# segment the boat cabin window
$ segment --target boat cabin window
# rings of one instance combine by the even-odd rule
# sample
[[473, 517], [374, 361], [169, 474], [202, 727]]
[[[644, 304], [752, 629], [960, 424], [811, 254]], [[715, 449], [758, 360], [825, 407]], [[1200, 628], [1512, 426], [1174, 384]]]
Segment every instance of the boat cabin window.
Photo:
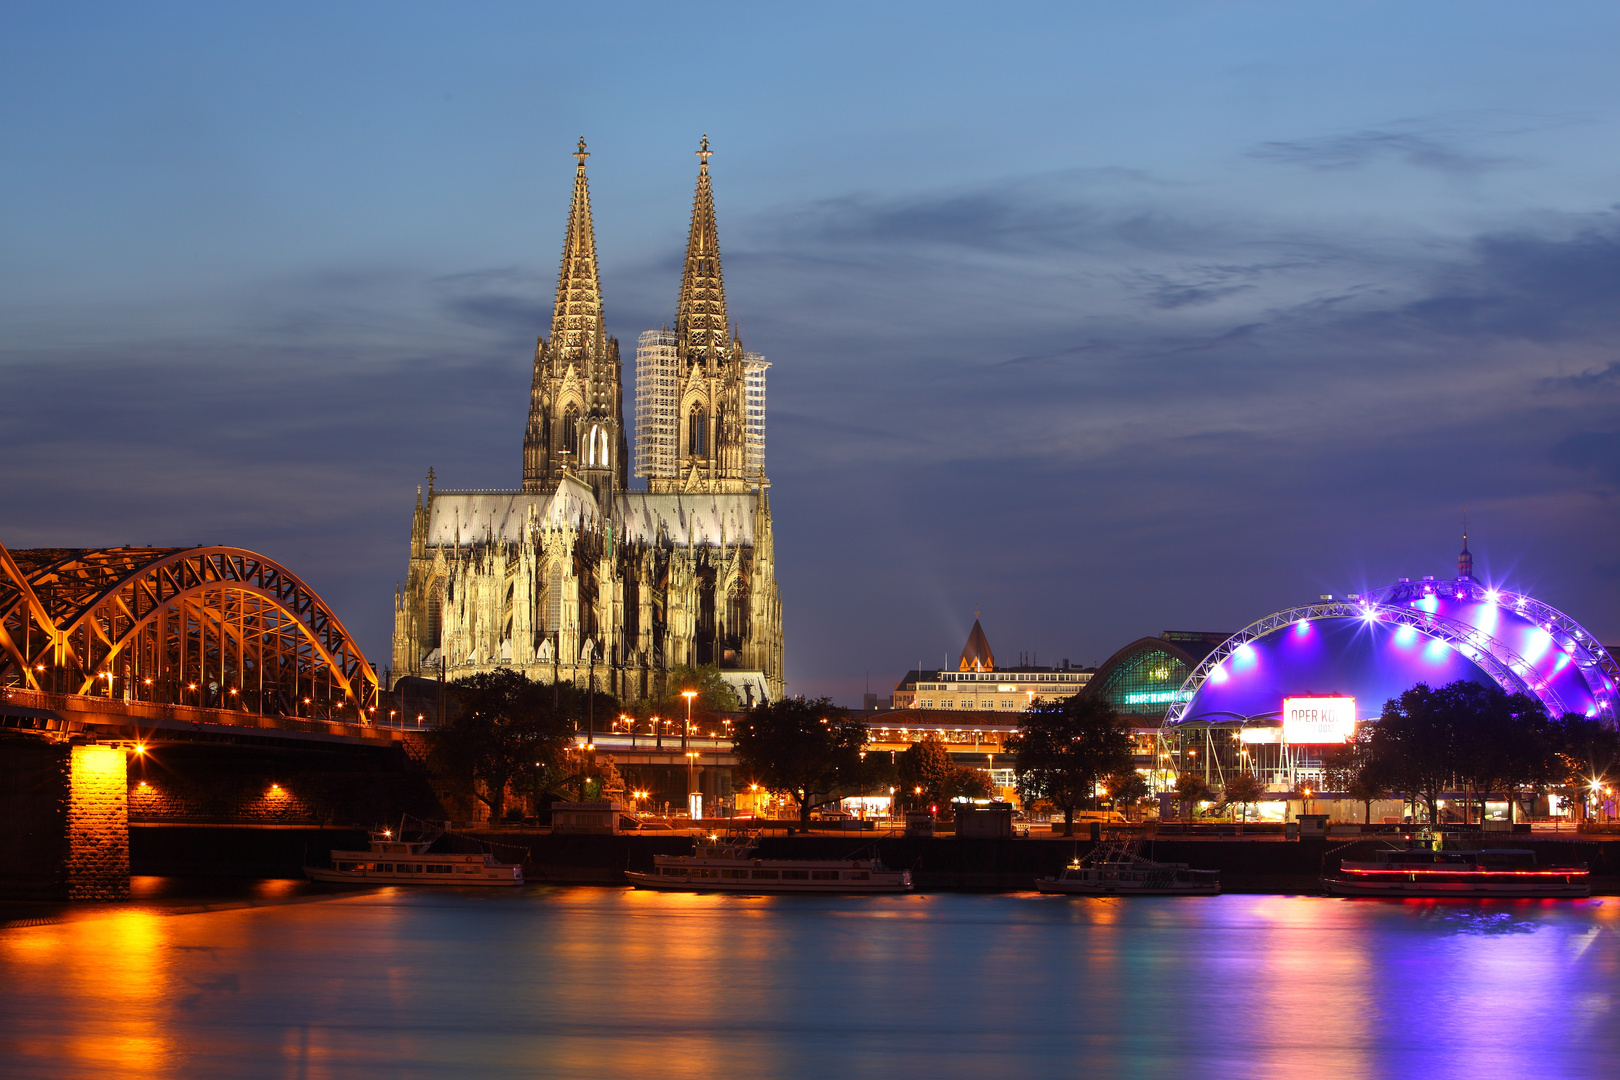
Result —
[[755, 880], [778, 880], [778, 871], [774, 870], [756, 869], [752, 871], [752, 878]]
[[783, 880], [808, 880], [810, 876], [810, 872], [803, 870], [781, 870]]
[[721, 871], [721, 877], [736, 879], [736, 878], [745, 879], [748, 877], [748, 871], [744, 869], [725, 869]]
[[835, 870], [813, 870], [810, 875], [812, 880], [830, 880], [834, 881], [839, 880], [839, 871]]
[[679, 877], [686, 876], [686, 872], [685, 868], [679, 867], [662, 867], [662, 874], [665, 876]]

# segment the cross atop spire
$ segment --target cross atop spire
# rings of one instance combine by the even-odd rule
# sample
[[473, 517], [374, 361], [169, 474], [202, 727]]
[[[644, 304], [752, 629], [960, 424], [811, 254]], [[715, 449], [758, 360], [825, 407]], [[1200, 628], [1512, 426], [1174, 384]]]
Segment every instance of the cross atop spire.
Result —
[[605, 334], [602, 303], [596, 259], [593, 224], [585, 165], [588, 155], [582, 135], [574, 155], [578, 162], [558, 281], [550, 345], [554, 355], [566, 361], [588, 356], [599, 357], [605, 354]]
[[730, 343], [715, 211], [708, 160], [712, 154], [705, 134], [697, 152], [700, 162], [682, 281], [676, 312], [677, 349], [683, 358], [713, 348], [725, 353]]

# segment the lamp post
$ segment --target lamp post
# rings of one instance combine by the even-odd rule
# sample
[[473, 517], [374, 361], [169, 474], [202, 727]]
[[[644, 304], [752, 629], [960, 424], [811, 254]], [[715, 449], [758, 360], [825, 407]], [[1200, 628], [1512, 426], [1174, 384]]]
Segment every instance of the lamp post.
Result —
[[655, 748], [661, 750], [662, 746], [662, 719], [653, 715], [650, 719], [655, 735]]
[[686, 723], [683, 730], [682, 747], [687, 756], [689, 777], [688, 788], [688, 803], [689, 819], [700, 820], [702, 815], [702, 795], [696, 788], [695, 773], [695, 755], [689, 748], [693, 699], [698, 695], [695, 690], [684, 690], [681, 695], [686, 699], [687, 711]]

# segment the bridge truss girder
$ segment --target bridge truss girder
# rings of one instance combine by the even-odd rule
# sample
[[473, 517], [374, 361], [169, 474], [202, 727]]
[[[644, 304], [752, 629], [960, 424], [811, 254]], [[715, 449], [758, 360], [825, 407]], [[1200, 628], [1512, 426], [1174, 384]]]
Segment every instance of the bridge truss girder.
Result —
[[0, 552], [0, 684], [180, 704], [206, 704], [249, 711], [361, 721], [376, 704], [377, 676], [339, 619], [309, 586], [280, 564], [256, 553], [227, 546], [184, 549], [134, 548]]

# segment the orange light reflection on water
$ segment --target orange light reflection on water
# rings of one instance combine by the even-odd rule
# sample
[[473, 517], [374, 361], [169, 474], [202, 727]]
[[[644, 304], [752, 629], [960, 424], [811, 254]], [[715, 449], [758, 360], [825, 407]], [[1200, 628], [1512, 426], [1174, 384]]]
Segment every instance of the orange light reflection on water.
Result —
[[19, 1062], [38, 1057], [73, 1063], [87, 1073], [124, 1076], [166, 1076], [176, 1050], [166, 1028], [171, 986], [164, 954], [166, 919], [149, 911], [131, 909], [79, 920], [9, 930], [0, 935], [0, 959], [11, 978], [24, 980], [24, 985], [53, 986], [54, 992], [98, 1004], [93, 1014], [77, 1011], [47, 1019], [12, 1017], [11, 1058]]

